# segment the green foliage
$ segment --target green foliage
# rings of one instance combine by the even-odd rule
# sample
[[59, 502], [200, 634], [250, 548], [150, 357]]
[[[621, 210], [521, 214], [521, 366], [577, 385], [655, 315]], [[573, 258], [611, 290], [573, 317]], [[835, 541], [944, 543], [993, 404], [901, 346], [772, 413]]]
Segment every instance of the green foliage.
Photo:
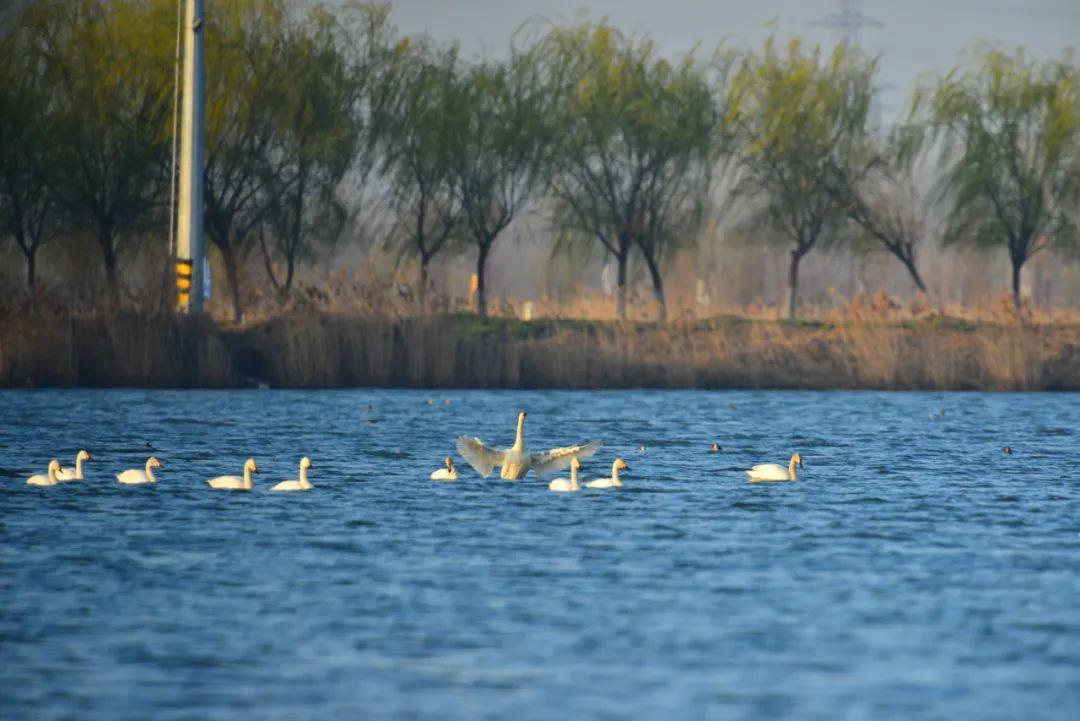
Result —
[[451, 179], [461, 205], [462, 223], [477, 249], [477, 307], [481, 315], [486, 315], [486, 261], [492, 246], [499, 235], [530, 200], [542, 183], [553, 146], [551, 118], [554, 95], [552, 84], [547, 82], [542, 65], [534, 52], [512, 49], [508, 59], [501, 62], [487, 60], [475, 63], [458, 77], [447, 104], [445, 118]]
[[945, 168], [942, 187], [952, 205], [945, 242], [969, 242], [986, 247], [1005, 246], [1012, 264], [1014, 302], [1020, 310], [1020, 268], [1033, 254], [1053, 246], [1075, 246], [1078, 239], [1076, 216], [1080, 193], [1080, 73], [1071, 53], [1048, 63], [1037, 63], [1021, 50], [1012, 53], [986, 46], [978, 48], [972, 64], [954, 71], [916, 96], [915, 110], [925, 115], [934, 137], [942, 143]]
[[76, 222], [89, 228], [99, 244], [111, 294], [117, 294], [117, 257], [120, 241], [138, 233], [166, 186], [161, 159], [168, 140], [169, 85], [161, 80], [171, 74], [171, 3], [161, 0], [155, 2], [80, 0], [41, 0], [27, 5], [18, 31], [30, 34], [34, 51], [43, 58], [47, 80], [54, 94], [50, 127], [56, 171], [49, 184]]
[[648, 265], [663, 316], [663, 292], [659, 264], [665, 255], [691, 236], [700, 220], [721, 135], [717, 132], [718, 104], [724, 98], [711, 87], [704, 68], [693, 53], [673, 63], [659, 55], [651, 39], [625, 36], [605, 22], [553, 29], [542, 42], [539, 49], [551, 69], [549, 75], [558, 85], [558, 100], [554, 114], [556, 146], [550, 188], [555, 204], [556, 224], [568, 238], [579, 237], [599, 244], [618, 262], [619, 314], [625, 318], [626, 266], [631, 248], [637, 247]]
[[754, 223], [764, 222], [791, 244], [791, 263], [789, 271], [789, 318], [796, 313], [798, 263], [824, 235], [837, 227], [845, 217], [844, 202], [831, 189], [838, 184], [834, 174], [854, 161], [865, 135], [873, 78], [878, 64], [840, 46], [826, 57], [817, 47], [807, 50], [797, 38], [781, 49], [769, 38], [761, 54], [746, 54], [732, 83], [731, 104], [725, 120], [727, 128], [737, 136], [742, 170], [737, 192], [755, 206]]
[[392, 119], [383, 136], [383, 172], [391, 186], [391, 200], [397, 220], [397, 232], [390, 237], [402, 256], [415, 255], [420, 259], [419, 301], [423, 309], [428, 284], [427, 269], [429, 261], [459, 234], [462, 209], [452, 173], [450, 126], [446, 119], [454, 109], [461, 86], [460, 75], [463, 71], [456, 47], [441, 48], [426, 38], [417, 38], [401, 44], [397, 60], [397, 101], [388, 107], [388, 116]]

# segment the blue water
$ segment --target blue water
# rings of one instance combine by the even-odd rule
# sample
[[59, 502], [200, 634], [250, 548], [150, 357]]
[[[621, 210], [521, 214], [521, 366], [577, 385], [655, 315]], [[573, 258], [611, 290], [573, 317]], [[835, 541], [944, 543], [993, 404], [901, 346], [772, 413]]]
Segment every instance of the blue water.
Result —
[[[1080, 395], [757, 392], [298, 392], [18, 391], [0, 393], [0, 713], [3, 719], [708, 719], [1075, 719], [1080, 699]], [[518, 408], [529, 410], [525, 439], [536, 449], [600, 437], [607, 446], [584, 466], [585, 476], [606, 475], [616, 454], [632, 466], [621, 490], [552, 495], [538, 482], [484, 481], [466, 467], [456, 485], [427, 481], [462, 431], [509, 445]], [[94, 455], [85, 481], [52, 488], [27, 488], [24, 477], [85, 447]], [[796, 484], [747, 484], [740, 469], [761, 461], [783, 461], [801, 449], [807, 468]], [[238, 472], [250, 454], [263, 470], [251, 495], [209, 491], [205, 477]], [[166, 464], [155, 487], [121, 487], [112, 474], [142, 464], [151, 451]], [[312, 493], [267, 494], [270, 481], [294, 477], [301, 454], [314, 458]]]

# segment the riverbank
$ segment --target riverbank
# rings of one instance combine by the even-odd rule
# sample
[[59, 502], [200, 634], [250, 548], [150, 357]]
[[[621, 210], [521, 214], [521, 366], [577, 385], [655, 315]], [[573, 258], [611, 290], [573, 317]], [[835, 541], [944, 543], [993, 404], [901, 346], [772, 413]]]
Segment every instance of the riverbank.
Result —
[[0, 383], [3, 387], [86, 386], [206, 387], [213, 388], [257, 386], [308, 388], [357, 387], [598, 388], [755, 388], [989, 390], [1080, 390], [1080, 324], [1029, 325], [972, 323], [939, 316], [911, 322], [868, 321], [796, 323], [725, 318], [670, 324], [553, 320], [482, 319], [471, 315], [440, 315], [392, 320], [303, 312], [236, 328], [209, 321], [130, 313], [9, 318], [0, 320]]

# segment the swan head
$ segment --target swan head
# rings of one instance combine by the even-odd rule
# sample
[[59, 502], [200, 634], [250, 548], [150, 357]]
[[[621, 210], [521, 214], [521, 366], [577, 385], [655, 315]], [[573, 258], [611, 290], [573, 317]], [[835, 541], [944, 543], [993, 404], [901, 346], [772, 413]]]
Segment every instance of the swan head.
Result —
[[154, 457], [150, 457], [147, 462], [147, 467], [152, 468], [159, 468], [163, 467], [160, 461]]
[[452, 472], [454, 469], [452, 457], [448, 456], [444, 459], [444, 463], [447, 469]]
[[300, 461], [300, 468], [305, 469], [310, 469], [312, 466], [312, 462], [309, 457], [305, 456]]
[[576, 457], [573, 457], [570, 465], [573, 470], [579, 470], [581, 466], [580, 460]]
[[801, 453], [797, 452], [791, 457], [791, 463], [796, 465], [800, 468], [804, 468]]
[[259, 473], [257, 465], [253, 458], [249, 458], [245, 463], [244, 468], [245, 471], [255, 474]]
[[76, 457], [76, 461], [86, 461], [91, 460], [91, 455], [85, 450], [80, 450]]
[[711, 452], [715, 453], [720, 451], [721, 449], [718, 443], [714, 441], [710, 448], [710, 452]]

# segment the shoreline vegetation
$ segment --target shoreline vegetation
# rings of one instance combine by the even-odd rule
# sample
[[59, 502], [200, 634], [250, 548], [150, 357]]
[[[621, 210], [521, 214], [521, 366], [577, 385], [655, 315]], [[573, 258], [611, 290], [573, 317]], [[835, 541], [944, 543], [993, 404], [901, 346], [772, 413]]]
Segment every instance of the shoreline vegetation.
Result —
[[985, 390], [989, 391], [1080, 390], [1080, 322], [1031, 324], [968, 320], [936, 314], [914, 319], [761, 320], [735, 316], [656, 322], [481, 317], [462, 313], [401, 317], [368, 317], [301, 308], [242, 326], [131, 310], [77, 314], [32, 313], [0, 318], [0, 387], [311, 388], [380, 387], [447, 388], [560, 388]]

